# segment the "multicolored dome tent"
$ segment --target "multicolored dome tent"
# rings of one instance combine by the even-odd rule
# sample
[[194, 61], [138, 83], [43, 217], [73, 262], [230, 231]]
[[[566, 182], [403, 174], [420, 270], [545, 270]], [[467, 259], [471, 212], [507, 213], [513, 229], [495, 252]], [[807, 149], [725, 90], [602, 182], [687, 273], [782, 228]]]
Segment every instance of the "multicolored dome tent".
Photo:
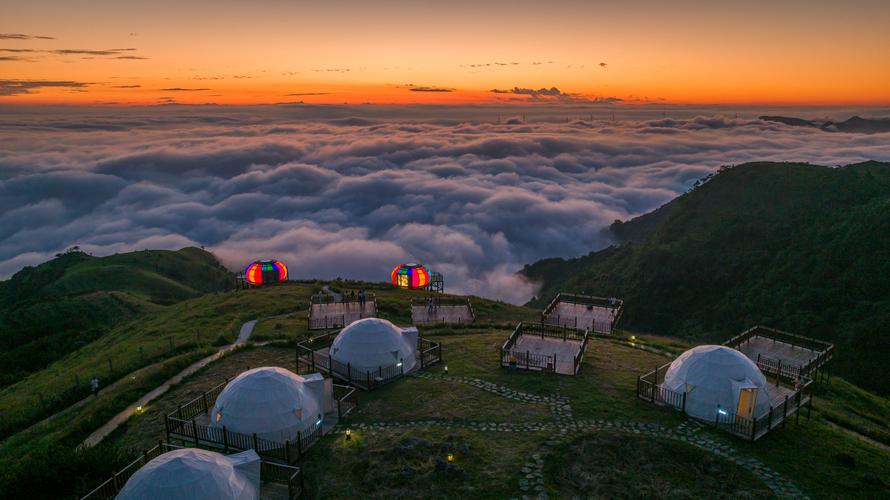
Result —
[[430, 284], [431, 271], [420, 264], [410, 263], [408, 264], [401, 264], [395, 267], [391, 274], [391, 281], [393, 285], [401, 288], [412, 289], [420, 289], [426, 287]]
[[248, 284], [255, 286], [277, 283], [286, 281], [288, 276], [288, 272], [287, 268], [283, 262], [275, 260], [261, 260], [251, 263], [245, 270], [245, 278]]

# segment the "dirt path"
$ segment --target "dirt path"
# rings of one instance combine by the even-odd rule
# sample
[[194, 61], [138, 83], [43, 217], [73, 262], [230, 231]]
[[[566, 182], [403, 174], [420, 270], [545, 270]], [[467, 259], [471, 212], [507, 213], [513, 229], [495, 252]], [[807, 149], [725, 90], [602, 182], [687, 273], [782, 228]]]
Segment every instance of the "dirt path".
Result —
[[[93, 446], [100, 442], [136, 412], [137, 408], [144, 406], [169, 390], [171, 386], [179, 383], [184, 378], [194, 373], [210, 363], [214, 362], [228, 353], [247, 342], [258, 320], [252, 320], [243, 324], [238, 337], [234, 343], [220, 348], [217, 352], [190, 365], [169, 379], [160, 386], [147, 393], [123, 410], [102, 426], [87, 437], [80, 446], [84, 447]], [[84, 403], [83, 399], [78, 404]]]

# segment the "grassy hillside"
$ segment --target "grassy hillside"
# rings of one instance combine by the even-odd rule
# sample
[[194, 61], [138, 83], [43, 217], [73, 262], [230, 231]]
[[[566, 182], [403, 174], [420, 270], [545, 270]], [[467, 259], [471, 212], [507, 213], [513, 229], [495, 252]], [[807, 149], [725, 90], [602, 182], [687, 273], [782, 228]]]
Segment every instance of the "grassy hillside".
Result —
[[67, 353], [100, 337], [115, 325], [131, 320], [148, 312], [157, 312], [161, 307], [210, 292], [229, 288], [232, 283], [230, 275], [211, 254], [196, 248], [186, 248], [176, 252], [152, 250], [120, 254], [99, 258], [77, 251], [61, 254], [55, 259], [35, 267], [27, 267], [0, 284], [0, 387], [4, 387], [49, 364]]
[[[45, 368], [0, 391], [0, 429], [4, 440], [0, 445], [0, 470], [10, 470], [0, 481], [15, 481], [25, 467], [31, 474], [34, 463], [21, 457], [32, 457], [36, 461], [52, 453], [71, 461], [70, 474], [96, 478], [105, 475], [117, 465], [111, 460], [121, 455], [114, 450], [79, 454], [72, 451], [86, 436], [128, 405], [192, 362], [211, 353], [220, 345], [234, 341], [242, 324], [250, 319], [259, 319], [253, 335], [257, 341], [279, 340], [290, 342], [310, 336], [306, 319], [310, 295], [319, 291], [325, 282], [301, 282], [266, 288], [211, 293], [161, 308], [155, 313], [118, 325], [100, 338], [74, 351]], [[377, 296], [381, 316], [400, 324], [410, 322], [409, 299], [424, 294], [393, 289], [389, 285], [340, 281], [329, 284], [332, 290], [368, 290]], [[539, 317], [539, 311], [495, 301], [473, 298], [479, 324], [467, 331], [499, 325], [508, 326], [513, 319]], [[87, 380], [93, 376], [99, 377], [103, 387], [119, 380], [116, 388], [103, 390], [97, 398], [73, 408], [68, 407], [88, 394]], [[66, 482], [71, 475], [57, 478], [48, 470], [46, 477], [32, 478], [36, 484]], [[98, 468], [93, 464], [104, 456], [110, 463]], [[288, 359], [293, 359], [293, 350], [288, 350]]]
[[526, 267], [523, 274], [544, 284], [535, 305], [542, 306], [561, 290], [623, 297], [627, 303], [624, 327], [699, 340], [720, 341], [754, 324], [765, 324], [838, 343], [836, 368], [855, 384], [890, 394], [890, 267], [890, 165], [871, 162], [836, 169], [802, 164], [751, 163], [723, 170], [695, 189], [651, 213], [625, 223], [615, 223], [611, 229], [624, 243], [575, 259], [547, 259]]

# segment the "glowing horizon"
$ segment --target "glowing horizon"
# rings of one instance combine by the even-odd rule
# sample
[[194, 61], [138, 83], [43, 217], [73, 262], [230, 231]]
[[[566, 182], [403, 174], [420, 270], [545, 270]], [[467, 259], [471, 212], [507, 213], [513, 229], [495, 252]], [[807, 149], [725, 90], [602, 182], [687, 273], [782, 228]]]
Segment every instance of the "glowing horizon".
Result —
[[648, 1], [607, 4], [561, 0], [544, 7], [535, 2], [457, 1], [445, 7], [402, 1], [384, 1], [372, 5], [343, 0], [317, 5], [300, 2], [267, 1], [260, 7], [237, 1], [154, 2], [144, 5], [124, 4], [103, 0], [88, 2], [37, 1], [5, 7], [0, 31], [0, 104], [265, 104], [300, 101], [311, 104], [621, 103], [827, 105], [890, 105], [890, 66], [885, 53], [890, 44], [890, 3], [859, 0], [844, 5], [828, 2], [745, 3], [679, 1], [670, 5]]

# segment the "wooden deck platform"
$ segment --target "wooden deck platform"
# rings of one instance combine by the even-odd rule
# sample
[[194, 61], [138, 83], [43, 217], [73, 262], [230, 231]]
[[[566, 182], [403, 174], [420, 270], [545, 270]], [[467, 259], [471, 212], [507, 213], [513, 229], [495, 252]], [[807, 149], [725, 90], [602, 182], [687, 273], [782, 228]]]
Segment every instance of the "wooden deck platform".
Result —
[[375, 299], [371, 299], [362, 304], [356, 301], [320, 303], [311, 303], [309, 314], [309, 329], [318, 329], [341, 328], [357, 320], [377, 316], [377, 305]]
[[611, 307], [563, 302], [558, 302], [546, 316], [544, 321], [548, 324], [580, 329], [588, 329], [602, 333], [610, 333], [619, 310], [621, 306]]
[[542, 337], [534, 335], [520, 335], [512, 349], [513, 352], [527, 352], [533, 355], [553, 357], [555, 360], [555, 372], [561, 374], [574, 375], [574, 360], [582, 346], [582, 342], [575, 340], [564, 340], [551, 337]]
[[434, 306], [431, 312], [427, 305], [411, 305], [412, 324], [417, 325], [444, 324], [465, 324], [473, 322], [473, 316], [468, 305], [463, 304], [459, 305], [444, 305]]
[[739, 346], [738, 350], [755, 362], [766, 360], [781, 361], [783, 366], [790, 366], [799, 367], [804, 366], [820, 356], [820, 352], [803, 347], [794, 345], [776, 340], [759, 336], [755, 336]]

